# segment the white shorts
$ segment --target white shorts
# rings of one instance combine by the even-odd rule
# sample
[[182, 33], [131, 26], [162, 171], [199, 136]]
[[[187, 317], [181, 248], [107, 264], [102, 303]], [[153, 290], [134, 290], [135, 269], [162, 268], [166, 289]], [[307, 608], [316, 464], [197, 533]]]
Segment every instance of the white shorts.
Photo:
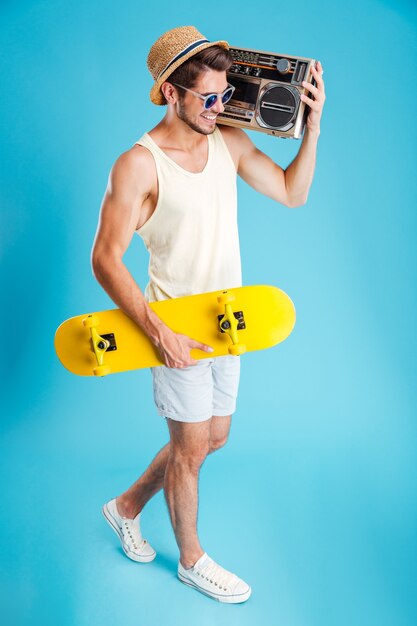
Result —
[[151, 368], [153, 377], [153, 384], [155, 404], [160, 415], [164, 417], [183, 422], [200, 422], [209, 419], [213, 416], [228, 416], [235, 412], [240, 372], [240, 357], [230, 356], [208, 358], [200, 361], [195, 365], [180, 369], [161, 366]]

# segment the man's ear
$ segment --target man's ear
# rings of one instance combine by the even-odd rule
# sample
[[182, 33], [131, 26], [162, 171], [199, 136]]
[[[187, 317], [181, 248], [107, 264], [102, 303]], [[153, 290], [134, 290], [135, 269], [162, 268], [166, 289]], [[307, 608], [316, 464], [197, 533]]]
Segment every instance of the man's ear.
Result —
[[170, 83], [166, 81], [161, 85], [161, 90], [168, 104], [169, 103], [174, 104], [177, 102], [178, 98], [178, 93], [174, 86]]

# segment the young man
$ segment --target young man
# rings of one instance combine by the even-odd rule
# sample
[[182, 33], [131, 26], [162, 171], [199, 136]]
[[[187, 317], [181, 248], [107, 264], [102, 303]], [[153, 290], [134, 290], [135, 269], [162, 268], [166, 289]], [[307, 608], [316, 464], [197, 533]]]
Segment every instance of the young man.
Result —
[[[126, 555], [135, 561], [150, 562], [157, 555], [141, 534], [139, 521], [142, 508], [163, 487], [180, 554], [178, 577], [186, 584], [222, 602], [236, 603], [248, 600], [251, 590], [248, 584], [216, 563], [203, 551], [197, 534], [198, 482], [199, 470], [207, 455], [226, 444], [237, 397], [240, 359], [232, 356], [196, 361], [190, 355], [191, 348], [209, 352], [211, 348], [187, 336], [176, 334], [159, 319], [146, 302], [241, 286], [241, 270], [237, 224], [236, 173], [258, 191], [289, 207], [300, 206], [306, 202], [314, 171], [321, 115], [325, 97], [321, 63], [312, 70], [317, 86], [305, 85], [310, 95], [301, 97], [310, 108], [305, 134], [297, 157], [285, 171], [255, 147], [246, 134], [239, 129], [216, 125], [216, 118], [232, 93], [225, 74], [232, 62], [226, 41], [209, 42], [193, 27], [180, 27], [165, 33], [153, 44], [148, 57], [148, 66], [155, 81], [151, 93], [152, 103], [168, 106], [162, 121], [116, 161], [110, 175], [92, 255], [93, 270], [97, 279], [116, 304], [144, 330], [159, 351], [166, 365], [152, 369], [155, 401], [159, 412], [167, 421], [171, 440], [157, 455], [143, 475], [124, 493], [103, 506], [104, 515], [119, 536]], [[150, 254], [149, 283], [143, 295], [123, 262], [123, 256], [135, 231], [142, 237]]]

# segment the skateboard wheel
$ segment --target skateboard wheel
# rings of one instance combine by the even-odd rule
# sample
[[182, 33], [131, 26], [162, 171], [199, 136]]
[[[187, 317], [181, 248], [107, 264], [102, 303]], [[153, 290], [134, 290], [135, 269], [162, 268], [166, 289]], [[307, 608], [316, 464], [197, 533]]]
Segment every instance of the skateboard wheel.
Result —
[[228, 304], [234, 301], [235, 300], [235, 296], [231, 293], [227, 292], [222, 294], [217, 297], [217, 300], [219, 304]]
[[99, 321], [99, 320], [98, 316], [93, 315], [89, 315], [89, 316], [83, 319], [83, 323], [84, 327], [89, 328], [91, 328], [98, 325]]
[[229, 354], [230, 354], [234, 356], [238, 356], [246, 352], [246, 346], [243, 344], [233, 344], [228, 347]]
[[95, 376], [99, 376], [101, 377], [107, 375], [111, 373], [111, 369], [110, 367], [106, 365], [102, 365], [102, 366], [95, 367], [93, 370], [93, 372]]

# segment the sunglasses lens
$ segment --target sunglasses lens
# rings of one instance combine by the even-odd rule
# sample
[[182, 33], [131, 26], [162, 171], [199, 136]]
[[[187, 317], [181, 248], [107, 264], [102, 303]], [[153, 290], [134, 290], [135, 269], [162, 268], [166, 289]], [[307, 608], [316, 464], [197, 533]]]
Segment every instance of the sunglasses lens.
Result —
[[214, 105], [217, 100], [217, 96], [216, 94], [212, 94], [208, 96], [205, 101], [205, 109], [209, 109]]
[[[217, 100], [217, 97], [220, 97], [220, 93], [219, 96], [216, 94], [209, 94], [211, 95], [207, 96], [204, 104], [205, 109], [209, 109], [214, 105]], [[227, 103], [231, 98], [233, 94], [234, 90], [234, 88], [233, 87], [229, 87], [223, 94], [221, 99], [223, 104]]]
[[222, 103], [224, 104], [228, 102], [231, 98], [233, 94], [233, 88], [228, 88], [224, 93], [222, 99]]

